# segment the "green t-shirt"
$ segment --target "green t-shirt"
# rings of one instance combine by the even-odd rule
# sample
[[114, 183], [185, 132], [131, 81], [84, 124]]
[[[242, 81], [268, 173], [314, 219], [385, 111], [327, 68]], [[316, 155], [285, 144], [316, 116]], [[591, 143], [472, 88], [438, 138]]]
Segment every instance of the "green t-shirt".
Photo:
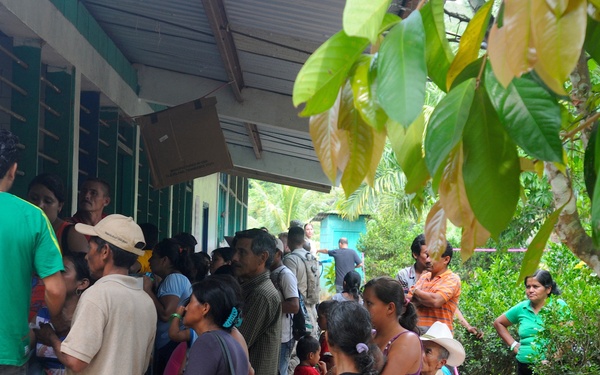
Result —
[[[545, 350], [544, 345], [540, 340], [536, 340], [538, 332], [541, 332], [544, 328], [543, 314], [541, 314], [543, 307], [537, 315], [533, 310], [529, 300], [524, 300], [510, 309], [504, 314], [509, 321], [513, 324], [518, 324], [518, 331], [520, 339], [520, 347], [516, 357], [519, 362], [528, 364], [532, 362], [534, 355], [538, 353], [542, 354]], [[562, 300], [550, 296], [546, 304], [557, 303], [562, 306], [567, 307], [566, 303]]]
[[0, 364], [5, 365], [21, 366], [27, 361], [29, 349], [29, 338], [28, 315], [31, 296], [32, 282], [32, 274], [37, 273], [42, 279], [63, 270], [62, 256], [52, 226], [41, 209], [11, 194], [4, 192], [0, 192], [0, 300], [2, 304], [0, 311]]

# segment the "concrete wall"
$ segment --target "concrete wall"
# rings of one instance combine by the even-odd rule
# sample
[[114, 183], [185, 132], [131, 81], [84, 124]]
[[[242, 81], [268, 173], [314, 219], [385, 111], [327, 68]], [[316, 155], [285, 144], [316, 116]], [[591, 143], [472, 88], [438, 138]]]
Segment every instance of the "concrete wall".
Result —
[[[205, 177], [194, 179], [194, 189], [193, 187], [194, 202], [192, 228], [192, 233], [196, 238], [200, 246], [206, 240], [208, 254], [218, 246], [217, 239], [218, 205], [218, 194], [219, 174], [216, 173]], [[204, 222], [203, 213], [205, 207], [208, 207], [209, 217], [208, 223]], [[204, 239], [202, 233], [205, 224], [208, 224], [208, 237]], [[198, 252], [203, 249], [197, 248]]]

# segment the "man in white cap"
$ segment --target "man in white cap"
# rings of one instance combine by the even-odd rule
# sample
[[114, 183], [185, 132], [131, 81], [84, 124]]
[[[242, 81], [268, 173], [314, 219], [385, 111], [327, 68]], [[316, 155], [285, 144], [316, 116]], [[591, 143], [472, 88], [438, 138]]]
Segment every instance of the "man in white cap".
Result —
[[48, 326], [43, 326], [40, 332], [44, 342], [48, 341], [58, 355], [58, 359], [72, 372], [84, 374], [110, 374], [139, 375], [144, 373], [148, 366], [155, 337], [157, 318], [156, 310], [151, 299], [143, 289], [142, 280], [128, 276], [128, 270], [143, 252], [145, 241], [141, 228], [129, 217], [115, 214], [106, 216], [94, 226], [78, 223], [74, 228], [82, 234], [91, 236], [89, 243], [90, 248], [86, 257], [92, 277], [98, 281], [82, 294], [73, 317], [71, 329], [63, 343]]
[[[420, 337], [424, 347], [423, 356], [423, 366], [421, 372], [422, 375], [430, 375], [450, 373], [445, 365], [456, 367], [462, 364], [465, 358], [465, 351], [461, 343], [454, 339], [450, 330], [446, 324], [438, 321], [431, 326], [426, 333]], [[441, 369], [443, 369], [449, 372], [445, 372]]]

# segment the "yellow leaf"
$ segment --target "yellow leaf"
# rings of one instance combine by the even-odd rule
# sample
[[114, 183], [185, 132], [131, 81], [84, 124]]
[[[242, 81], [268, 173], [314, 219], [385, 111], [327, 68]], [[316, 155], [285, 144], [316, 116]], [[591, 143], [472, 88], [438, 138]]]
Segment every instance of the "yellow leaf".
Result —
[[340, 134], [342, 131], [338, 129], [338, 117], [340, 105], [340, 97], [339, 95], [334, 104], [329, 110], [318, 115], [312, 116], [309, 121], [309, 131], [315, 151], [320, 161], [323, 171], [330, 181], [335, 182], [339, 165], [339, 160], [338, 155], [342, 146], [340, 142]]
[[339, 118], [338, 119], [338, 128], [346, 133], [349, 155], [348, 160], [343, 172], [341, 181], [346, 197], [349, 197], [360, 185], [365, 178], [371, 165], [374, 143], [374, 139], [373, 128], [368, 125], [353, 105], [353, 98], [352, 91], [348, 82], [344, 87], [341, 94]]
[[454, 80], [463, 70], [467, 66], [478, 58], [481, 47], [481, 43], [488, 25], [491, 13], [492, 6], [495, 1], [491, 0], [480, 8], [468, 24], [466, 29], [461, 38], [459, 44], [459, 49], [448, 71], [446, 83], [448, 91], [451, 87]]
[[530, 44], [531, 30], [530, 26], [531, 12], [531, 0], [506, 0], [504, 4], [503, 29], [505, 28], [505, 38], [506, 53], [505, 57], [510, 68], [513, 74], [518, 77], [531, 70], [535, 62], [535, 53], [530, 52]]
[[566, 10], [569, 3], [569, 0], [545, 0], [548, 6], [554, 13], [556, 17], [561, 17]]
[[463, 159], [463, 155], [462, 142], [460, 142], [449, 155], [448, 163], [444, 167], [438, 190], [441, 203], [448, 218], [455, 226], [462, 227], [469, 224], [474, 215], [469, 204], [465, 189], [462, 171]]
[[504, 87], [508, 86], [514, 77], [512, 70], [508, 63], [506, 48], [506, 28], [504, 27], [499, 29], [495, 23], [491, 29], [488, 41], [488, 54], [493, 71], [494, 74], [498, 80]]
[[565, 94], [563, 84], [575, 67], [579, 59], [585, 38], [587, 18], [586, 9], [588, 3], [584, 0], [570, 0], [563, 16], [557, 17], [545, 0], [532, 0], [531, 22], [533, 42], [537, 53], [537, 59], [534, 69], [546, 84], [554, 91], [559, 94]]
[[520, 163], [520, 168], [522, 172], [535, 172], [536, 170], [535, 165], [535, 161], [531, 159], [523, 157], [519, 157]]
[[461, 240], [461, 257], [463, 262], [469, 259], [472, 255], [474, 251], [477, 247], [485, 245], [485, 244], [490, 237], [490, 233], [480, 224], [473, 215], [472, 221], [463, 228]]
[[543, 178], [544, 168], [544, 162], [539, 160], [534, 163], [535, 171], [538, 176], [540, 179]]
[[425, 225], [425, 238], [429, 253], [432, 259], [439, 259], [446, 247], [447, 242], [446, 237], [446, 228], [447, 222], [445, 212], [440, 201], [438, 201], [433, 205], [428, 214]]
[[552, 73], [546, 71], [544, 66], [539, 63], [539, 61], [534, 65], [534, 69], [537, 74], [548, 87], [550, 89], [557, 94], [560, 95], [566, 96], [567, 94], [564, 88], [564, 81], [552, 75]]
[[385, 127], [383, 131], [378, 131], [371, 127], [373, 134], [373, 149], [371, 159], [371, 163], [366, 177], [366, 181], [369, 185], [369, 186], [373, 187], [375, 178], [375, 174], [385, 147], [386, 141], [386, 134]]

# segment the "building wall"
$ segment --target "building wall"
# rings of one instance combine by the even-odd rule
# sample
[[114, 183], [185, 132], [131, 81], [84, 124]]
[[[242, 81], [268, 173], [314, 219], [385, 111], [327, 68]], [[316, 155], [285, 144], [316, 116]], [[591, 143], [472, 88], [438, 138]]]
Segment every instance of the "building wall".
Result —
[[193, 183], [194, 187], [194, 205], [192, 223], [192, 233], [198, 240], [199, 246], [196, 250], [209, 252], [218, 247], [217, 229], [218, 201], [218, 196], [217, 192], [220, 174], [216, 173], [205, 177], [195, 179]]

